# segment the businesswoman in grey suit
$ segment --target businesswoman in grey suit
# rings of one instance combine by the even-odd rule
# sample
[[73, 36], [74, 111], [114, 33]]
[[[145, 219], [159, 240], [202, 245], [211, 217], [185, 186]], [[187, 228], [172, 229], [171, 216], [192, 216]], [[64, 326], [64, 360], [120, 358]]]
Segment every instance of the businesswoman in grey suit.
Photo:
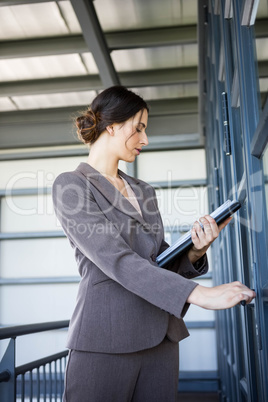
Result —
[[61, 174], [55, 180], [52, 193], [56, 214], [73, 248], [81, 279], [75, 308], [70, 323], [67, 346], [70, 350], [65, 380], [64, 402], [172, 402], [177, 400], [178, 362], [178, 342], [189, 335], [182, 319], [191, 303], [209, 309], [229, 308], [244, 300], [249, 303], [256, 294], [238, 281], [208, 289], [190, 280], [207, 272], [206, 250], [229, 220], [219, 227], [209, 215], [201, 218], [205, 230], [196, 221], [192, 230], [193, 247], [165, 269], [157, 265], [155, 257], [169, 247], [164, 238], [164, 231], [154, 189], [143, 181], [129, 176], [118, 169], [119, 160], [133, 162], [148, 143], [146, 132], [148, 116], [148, 107], [144, 100], [134, 93], [121, 86], [115, 86], [105, 90], [97, 96], [85, 114], [77, 118], [78, 136], [91, 147], [87, 162], [82, 162], [75, 170]]

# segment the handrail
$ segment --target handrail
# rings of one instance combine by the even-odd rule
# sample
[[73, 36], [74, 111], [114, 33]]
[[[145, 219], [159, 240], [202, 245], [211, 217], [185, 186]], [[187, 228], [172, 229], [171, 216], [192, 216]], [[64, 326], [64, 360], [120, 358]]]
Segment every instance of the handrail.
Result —
[[24, 325], [14, 326], [2, 328], [0, 328], [0, 340], [11, 338], [15, 338], [19, 336], [36, 333], [65, 328], [69, 326], [69, 319], [64, 321], [48, 322], [44, 323], [40, 323]]
[[16, 367], [15, 371], [16, 375], [16, 376], [24, 374], [27, 372], [45, 365], [54, 361], [62, 358], [67, 356], [68, 354], [68, 350], [61, 352], [48, 356], [32, 362]]
[[0, 373], [0, 383], [3, 382], [8, 382], [10, 380], [11, 376], [11, 372], [9, 370], [5, 370], [1, 372]]
[[8, 345], [0, 361], [0, 401], [16, 402], [16, 394], [20, 395], [22, 402], [30, 396], [31, 401], [34, 395], [39, 401], [41, 396], [47, 401], [47, 395], [52, 401], [52, 395], [56, 400], [63, 393], [64, 371], [66, 365], [68, 353], [67, 349], [52, 355], [44, 357], [38, 360], [30, 362], [20, 366], [16, 367], [15, 360], [16, 338], [20, 336], [66, 328], [69, 326], [69, 320], [48, 322], [5, 327], [0, 328], [0, 340], [4, 340], [9, 339]]

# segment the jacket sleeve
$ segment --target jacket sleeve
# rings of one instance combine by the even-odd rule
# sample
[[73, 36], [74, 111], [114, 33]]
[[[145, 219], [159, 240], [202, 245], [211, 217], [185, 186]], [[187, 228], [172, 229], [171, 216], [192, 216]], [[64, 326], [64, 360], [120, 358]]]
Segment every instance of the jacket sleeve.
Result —
[[[121, 236], [118, 230], [105, 216], [99, 208], [90, 190], [85, 188], [82, 180], [72, 172], [60, 174], [53, 183], [52, 195], [55, 212], [65, 233], [74, 247], [78, 248], [82, 254], [90, 260], [110, 278], [120, 284], [129, 291], [146, 300], [150, 303], [180, 318], [189, 295], [198, 284], [170, 271], [161, 268], [134, 252]], [[86, 224], [87, 232], [78, 228], [85, 228]]]
[[[206, 254], [193, 264], [189, 260], [185, 252], [183, 255], [175, 259], [171, 262], [165, 268], [171, 271], [179, 274], [186, 278], [194, 278], [203, 275], [208, 272], [209, 265], [208, 264], [207, 256]], [[158, 255], [159, 255], [169, 247], [169, 244], [163, 240], [159, 250]]]

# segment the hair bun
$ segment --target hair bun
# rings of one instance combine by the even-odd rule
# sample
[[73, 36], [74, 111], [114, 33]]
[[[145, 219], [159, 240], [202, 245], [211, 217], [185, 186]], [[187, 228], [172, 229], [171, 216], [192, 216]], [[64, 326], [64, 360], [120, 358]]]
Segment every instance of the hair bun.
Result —
[[141, 112], [140, 119], [144, 110], [149, 111], [148, 105], [140, 96], [123, 86], [112, 86], [101, 91], [93, 100], [89, 108], [76, 119], [76, 123], [78, 138], [84, 143], [92, 145], [108, 127], [116, 123], [119, 124], [123, 124], [128, 120], [133, 117], [139, 112]]
[[92, 144], [97, 139], [98, 135], [98, 128], [97, 130], [98, 120], [97, 115], [91, 110], [93, 109], [88, 109], [84, 114], [76, 118], [76, 124], [78, 137], [82, 142]]

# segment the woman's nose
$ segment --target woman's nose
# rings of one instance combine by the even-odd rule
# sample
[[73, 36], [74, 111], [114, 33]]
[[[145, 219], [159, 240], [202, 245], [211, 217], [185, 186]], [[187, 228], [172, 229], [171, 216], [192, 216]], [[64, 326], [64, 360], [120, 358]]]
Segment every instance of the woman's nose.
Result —
[[146, 133], [144, 131], [142, 138], [141, 139], [141, 143], [145, 145], [145, 146], [149, 144], [148, 138]]

